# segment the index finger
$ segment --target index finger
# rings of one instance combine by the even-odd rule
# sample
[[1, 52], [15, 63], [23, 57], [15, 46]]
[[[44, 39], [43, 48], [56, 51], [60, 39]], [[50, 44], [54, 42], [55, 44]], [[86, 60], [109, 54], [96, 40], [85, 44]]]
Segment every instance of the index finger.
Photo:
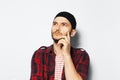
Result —
[[67, 37], [70, 41], [70, 33], [68, 31], [67, 36]]

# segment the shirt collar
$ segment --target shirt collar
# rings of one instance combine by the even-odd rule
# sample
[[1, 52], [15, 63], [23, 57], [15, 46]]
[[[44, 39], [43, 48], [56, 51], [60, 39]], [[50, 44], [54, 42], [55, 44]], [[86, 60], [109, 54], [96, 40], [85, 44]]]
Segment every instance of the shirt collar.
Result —
[[49, 55], [54, 55], [55, 57], [54, 49], [53, 48], [53, 44], [49, 46], [46, 51], [47, 51], [47, 53], [51, 54]]
[[[47, 48], [46, 52], [50, 54], [51, 55], [56, 56], [56, 54], [54, 52], [53, 44], [48, 47]], [[74, 49], [71, 45], [70, 55], [71, 53], [71, 56]]]

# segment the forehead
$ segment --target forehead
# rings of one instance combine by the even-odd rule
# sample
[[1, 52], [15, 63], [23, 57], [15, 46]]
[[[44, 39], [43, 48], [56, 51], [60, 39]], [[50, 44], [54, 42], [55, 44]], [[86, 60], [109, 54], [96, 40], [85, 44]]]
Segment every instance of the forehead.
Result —
[[65, 22], [69, 24], [70, 24], [69, 20], [67, 18], [63, 17], [56, 17], [54, 20], [54, 22]]

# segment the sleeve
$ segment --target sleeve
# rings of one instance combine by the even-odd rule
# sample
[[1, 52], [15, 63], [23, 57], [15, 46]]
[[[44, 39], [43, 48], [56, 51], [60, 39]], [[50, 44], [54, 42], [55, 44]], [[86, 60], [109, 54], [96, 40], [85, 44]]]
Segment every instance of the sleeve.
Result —
[[30, 80], [36, 80], [36, 76], [35, 75], [37, 70], [36, 66], [37, 68], [37, 65], [35, 61], [36, 52], [35, 52], [32, 57], [31, 62], [31, 73]]
[[41, 68], [42, 70], [41, 66], [42, 64], [41, 61], [41, 55], [39, 51], [35, 51], [35, 52], [32, 57], [31, 62], [31, 71], [30, 80], [38, 80], [42, 79], [41, 75], [42, 76]]
[[88, 53], [84, 50], [80, 51], [82, 52], [81, 55], [79, 55], [78, 59], [79, 57], [78, 61], [79, 60], [77, 65], [77, 69], [78, 73], [82, 76], [83, 80], [87, 80], [88, 73], [89, 65], [90, 60], [89, 62], [89, 57]]

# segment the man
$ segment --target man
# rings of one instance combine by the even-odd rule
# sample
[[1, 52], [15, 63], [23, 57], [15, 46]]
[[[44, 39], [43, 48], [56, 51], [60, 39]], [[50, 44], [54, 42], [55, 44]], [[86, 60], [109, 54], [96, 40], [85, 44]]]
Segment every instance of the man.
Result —
[[89, 57], [86, 51], [81, 48], [75, 48], [71, 47], [71, 38], [75, 36], [76, 32], [76, 22], [75, 18], [71, 13], [63, 11], [63, 12], [58, 13], [55, 17], [53, 21], [53, 23], [51, 31], [52, 38], [54, 42], [51, 46], [47, 47], [43, 46], [38, 49], [34, 54], [32, 58], [31, 67], [31, 76], [30, 80], [86, 80], [87, 78], [88, 71], [89, 65]]

